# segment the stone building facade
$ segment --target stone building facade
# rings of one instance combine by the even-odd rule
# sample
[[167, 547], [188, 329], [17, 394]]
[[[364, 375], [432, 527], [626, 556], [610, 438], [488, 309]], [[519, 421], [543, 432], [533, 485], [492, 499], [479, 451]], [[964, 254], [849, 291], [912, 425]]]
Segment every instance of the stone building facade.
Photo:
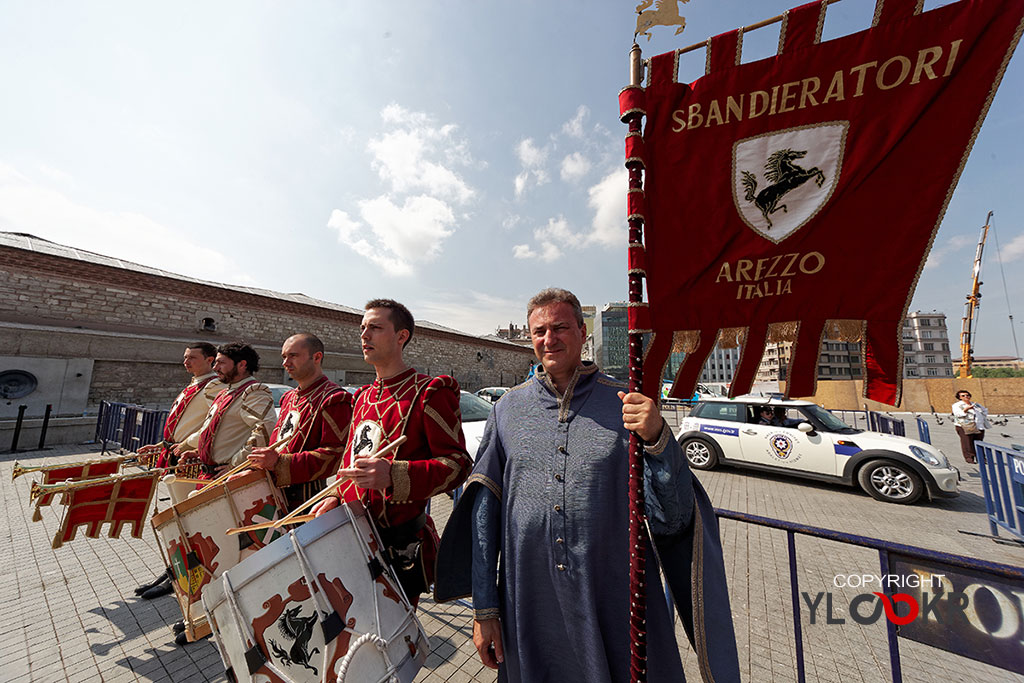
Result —
[[[296, 331], [309, 331], [321, 337], [327, 348], [324, 371], [339, 383], [358, 386], [373, 379], [372, 368], [361, 359], [358, 328], [363, 310], [292, 294], [208, 282], [59, 245], [27, 235], [0, 232], [0, 355], [0, 377], [15, 378], [7, 384], [0, 378], [0, 420], [14, 417], [20, 404], [29, 405], [27, 416], [41, 415], [46, 403], [53, 405], [55, 414], [80, 416], [95, 411], [102, 400], [128, 402], [153, 407], [167, 407], [188, 378], [180, 363], [185, 343], [205, 340], [215, 344], [241, 339], [253, 345], [261, 355], [260, 380], [271, 383], [290, 383], [280, 365], [281, 342]], [[424, 321], [419, 321], [405, 355], [422, 372], [454, 375], [464, 389], [471, 391], [484, 386], [509, 386], [525, 379], [533, 358], [532, 350], [493, 338], [480, 338]], [[26, 377], [34, 378], [35, 388], [26, 394]]]

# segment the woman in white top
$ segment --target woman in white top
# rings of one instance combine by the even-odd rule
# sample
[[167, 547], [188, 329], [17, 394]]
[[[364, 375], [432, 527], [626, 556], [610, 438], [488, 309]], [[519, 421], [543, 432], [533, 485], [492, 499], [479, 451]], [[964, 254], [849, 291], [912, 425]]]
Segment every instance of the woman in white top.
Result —
[[984, 406], [972, 402], [970, 391], [960, 390], [956, 392], [957, 402], [953, 404], [952, 410], [957, 432], [960, 437], [962, 452], [966, 462], [972, 464], [976, 462], [976, 454], [974, 442], [984, 438], [985, 430], [991, 426], [987, 418], [988, 412]]

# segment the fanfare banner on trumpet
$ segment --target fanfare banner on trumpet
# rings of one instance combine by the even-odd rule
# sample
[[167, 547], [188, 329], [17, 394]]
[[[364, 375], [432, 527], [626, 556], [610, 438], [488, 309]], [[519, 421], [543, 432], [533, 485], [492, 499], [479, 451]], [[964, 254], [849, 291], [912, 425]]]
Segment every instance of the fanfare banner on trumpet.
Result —
[[65, 511], [52, 543], [54, 549], [75, 538], [79, 527], [87, 526], [86, 535], [91, 538], [97, 538], [103, 524], [110, 523], [109, 537], [117, 538], [125, 524], [131, 524], [133, 537], [139, 538], [156, 490], [159, 472], [152, 471], [129, 475], [117, 475], [92, 479], [50, 484], [33, 483], [30, 493], [30, 500], [35, 500], [44, 496], [62, 494]]
[[[108, 478], [124, 471], [124, 467], [135, 466], [159, 475], [171, 473], [177, 475], [179, 479], [194, 479], [199, 476], [201, 464], [197, 463], [180, 464], [176, 467], [152, 469], [152, 459], [149, 455], [129, 454], [129, 455], [75, 462], [35, 466], [24, 466], [16, 462], [12, 470], [12, 481], [25, 474], [41, 473], [43, 477], [40, 483], [39, 494], [29, 496], [36, 503], [32, 519], [37, 522], [42, 520], [40, 507], [51, 505], [56, 494], [65, 492], [63, 485], [68, 482], [94, 481], [103, 478]], [[62, 498], [62, 503], [68, 502]]]

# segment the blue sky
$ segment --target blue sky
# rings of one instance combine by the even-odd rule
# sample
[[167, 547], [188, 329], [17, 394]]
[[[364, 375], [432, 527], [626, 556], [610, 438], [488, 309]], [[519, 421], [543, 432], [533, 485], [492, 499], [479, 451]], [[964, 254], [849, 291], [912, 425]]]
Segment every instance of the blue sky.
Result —
[[[621, 168], [624, 127], [618, 122], [617, 93], [627, 80], [636, 2], [396, 2], [386, 3], [310, 2], [131, 3], [127, 2], [3, 2], [0, 35], [0, 230], [16, 231], [210, 280], [302, 293], [356, 307], [371, 297], [388, 296], [404, 301], [420, 317], [481, 335], [524, 318], [524, 302], [542, 286], [568, 286], [590, 305], [625, 299], [625, 177]], [[911, 308], [945, 312], [956, 339], [979, 229], [992, 209], [1012, 304], [1020, 307], [1024, 285], [1023, 135], [1024, 66], [1019, 55], [1012, 61], [943, 222]], [[679, 6], [688, 24], [681, 37], [662, 27], [640, 45], [648, 57], [774, 15], [798, 2], [694, 0]], [[990, 237], [976, 355], [1012, 354], [1007, 303]], [[829, 7], [825, 38], [867, 28], [874, 2], [845, 0]], [[778, 25], [746, 35], [744, 61], [767, 56], [777, 42]], [[1017, 337], [1024, 344], [1024, 309], [1016, 311]]]

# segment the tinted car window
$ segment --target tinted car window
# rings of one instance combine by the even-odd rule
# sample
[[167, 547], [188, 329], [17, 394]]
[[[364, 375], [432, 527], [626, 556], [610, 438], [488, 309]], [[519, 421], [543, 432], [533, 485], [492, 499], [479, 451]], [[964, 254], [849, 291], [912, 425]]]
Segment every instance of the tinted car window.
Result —
[[691, 414], [691, 416], [706, 419], [711, 419], [742, 422], [746, 419], [746, 408], [743, 404], [725, 403], [705, 403], [697, 406]]
[[467, 422], [486, 420], [493, 408], [493, 404], [486, 400], [472, 394], [463, 391], [460, 396], [460, 408], [462, 421]]

